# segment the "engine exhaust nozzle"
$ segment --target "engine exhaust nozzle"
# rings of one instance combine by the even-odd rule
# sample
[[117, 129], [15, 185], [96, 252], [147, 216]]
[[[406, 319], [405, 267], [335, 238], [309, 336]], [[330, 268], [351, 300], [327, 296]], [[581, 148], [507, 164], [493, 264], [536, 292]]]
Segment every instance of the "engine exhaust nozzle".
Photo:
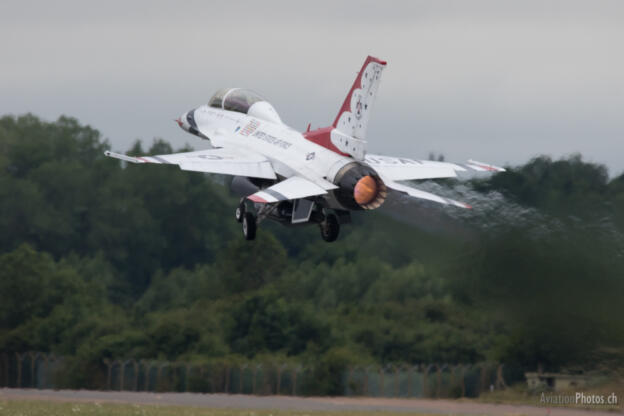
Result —
[[366, 205], [370, 203], [376, 198], [378, 194], [378, 189], [377, 182], [372, 176], [368, 175], [358, 180], [354, 188], [354, 198], [357, 203], [362, 206]]

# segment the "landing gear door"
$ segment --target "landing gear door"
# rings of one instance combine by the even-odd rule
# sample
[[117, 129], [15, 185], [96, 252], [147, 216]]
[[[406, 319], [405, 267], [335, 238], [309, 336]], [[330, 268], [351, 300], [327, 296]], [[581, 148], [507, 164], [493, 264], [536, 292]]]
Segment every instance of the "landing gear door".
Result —
[[290, 221], [294, 224], [308, 222], [313, 208], [314, 206], [314, 202], [307, 199], [297, 199], [293, 201], [292, 220]]

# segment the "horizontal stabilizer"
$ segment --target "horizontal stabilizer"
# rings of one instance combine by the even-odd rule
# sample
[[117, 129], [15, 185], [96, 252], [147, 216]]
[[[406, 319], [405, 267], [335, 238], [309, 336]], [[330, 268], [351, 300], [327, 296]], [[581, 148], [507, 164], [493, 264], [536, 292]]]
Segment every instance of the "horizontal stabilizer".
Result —
[[319, 195], [327, 194], [326, 190], [312, 182], [299, 176], [294, 176], [255, 193], [247, 197], [250, 200], [259, 203], [273, 203], [281, 201], [299, 199]]
[[392, 181], [388, 181], [384, 180], [386, 187], [391, 189], [408, 195], [415, 198], [423, 199], [439, 203], [446, 205], [450, 204], [462, 208], [466, 208], [468, 209], [473, 208], [469, 205], [461, 202], [446, 198], [430, 193], [423, 191], [401, 184]]

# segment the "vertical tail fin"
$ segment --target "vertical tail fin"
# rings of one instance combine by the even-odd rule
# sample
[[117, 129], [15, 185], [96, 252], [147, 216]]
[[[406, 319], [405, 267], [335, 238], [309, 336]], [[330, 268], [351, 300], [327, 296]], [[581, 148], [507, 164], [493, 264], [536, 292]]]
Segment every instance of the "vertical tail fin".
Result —
[[386, 62], [368, 55], [346, 98], [332, 126], [345, 134], [360, 139], [365, 139], [367, 126], [377, 89], [379, 85], [382, 71], [386, 67]]

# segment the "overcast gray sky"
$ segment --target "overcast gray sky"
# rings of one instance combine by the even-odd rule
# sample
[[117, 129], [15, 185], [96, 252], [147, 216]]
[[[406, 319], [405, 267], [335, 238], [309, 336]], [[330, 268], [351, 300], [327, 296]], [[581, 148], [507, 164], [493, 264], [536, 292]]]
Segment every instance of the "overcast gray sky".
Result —
[[302, 131], [309, 122], [318, 127], [331, 124], [366, 55], [371, 54], [388, 61], [368, 131], [369, 152], [424, 158], [430, 152], [443, 153], [448, 160], [457, 161], [473, 158], [497, 164], [519, 164], [540, 153], [558, 157], [580, 151], [587, 160], [607, 164], [612, 175], [624, 172], [624, 1], [362, 1], [328, 2], [260, 1], [249, 2], [171, 1], [1, 1], [0, 6], [0, 114], [21, 114], [28, 111], [52, 121], [63, 113], [99, 129], [117, 150], [126, 150], [137, 137], [150, 144], [153, 137], [163, 137], [178, 147], [186, 143], [198, 149], [206, 145], [181, 130], [172, 120], [185, 111], [206, 102], [215, 90], [224, 86], [251, 87], [269, 98], [287, 124]]

